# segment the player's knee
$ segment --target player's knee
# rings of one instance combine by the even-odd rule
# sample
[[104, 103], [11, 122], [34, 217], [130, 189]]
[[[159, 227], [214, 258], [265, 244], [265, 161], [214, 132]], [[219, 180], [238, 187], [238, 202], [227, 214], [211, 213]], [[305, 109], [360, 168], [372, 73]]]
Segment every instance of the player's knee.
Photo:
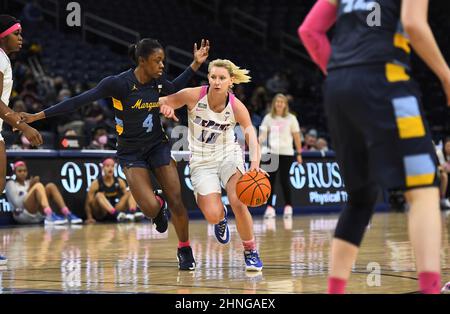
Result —
[[206, 211], [204, 212], [205, 218], [210, 224], [217, 224], [222, 221], [224, 217], [223, 210], [222, 208], [222, 210]]
[[244, 204], [235, 196], [236, 197], [229, 197], [229, 201], [230, 205], [232, 208], [234, 213], [238, 215], [247, 211], [248, 211], [248, 209], [246, 205]]
[[369, 185], [358, 190], [349, 193], [349, 200], [340, 216], [338, 224], [335, 233], [335, 237], [346, 241], [359, 247], [362, 241], [367, 225], [368, 225], [373, 214], [374, 208], [378, 194], [378, 188], [374, 185]]
[[168, 206], [171, 210], [172, 213], [177, 214], [181, 214], [185, 212], [185, 208], [183, 203], [181, 195], [174, 195], [174, 196], [167, 199], [168, 205]]
[[43, 191], [44, 191], [46, 190], [45, 186], [41, 183], [40, 182], [35, 184], [36, 189]]

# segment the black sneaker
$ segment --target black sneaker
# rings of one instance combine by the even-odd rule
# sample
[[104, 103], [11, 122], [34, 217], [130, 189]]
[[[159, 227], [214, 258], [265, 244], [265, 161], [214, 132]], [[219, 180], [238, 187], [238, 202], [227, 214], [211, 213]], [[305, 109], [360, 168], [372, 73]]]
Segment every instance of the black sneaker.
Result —
[[158, 190], [156, 192], [155, 190], [155, 195], [159, 197], [163, 200], [163, 204], [158, 214], [152, 221], [156, 226], [156, 230], [160, 233], [163, 233], [167, 231], [168, 227], [167, 205], [167, 203], [161, 195], [163, 191]]
[[190, 246], [188, 247], [178, 248], [177, 256], [179, 264], [179, 270], [189, 271], [193, 271], [196, 267], [196, 263], [193, 256], [192, 249]]

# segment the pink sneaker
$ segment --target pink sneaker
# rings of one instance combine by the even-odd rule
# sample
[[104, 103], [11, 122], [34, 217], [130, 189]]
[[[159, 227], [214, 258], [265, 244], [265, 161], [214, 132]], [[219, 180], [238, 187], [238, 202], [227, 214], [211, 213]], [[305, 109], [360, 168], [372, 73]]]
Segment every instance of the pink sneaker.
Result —
[[271, 219], [276, 217], [276, 213], [275, 208], [269, 205], [266, 209], [264, 214], [264, 218], [267, 219]]
[[293, 214], [293, 210], [292, 206], [288, 205], [284, 207], [284, 216], [283, 214], [284, 219], [288, 219], [292, 218]]

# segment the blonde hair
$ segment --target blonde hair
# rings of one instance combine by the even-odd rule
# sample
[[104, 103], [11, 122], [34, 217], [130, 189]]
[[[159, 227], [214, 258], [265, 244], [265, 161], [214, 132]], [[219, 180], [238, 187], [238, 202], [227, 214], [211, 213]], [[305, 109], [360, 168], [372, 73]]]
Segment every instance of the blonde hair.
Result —
[[217, 59], [209, 63], [208, 72], [210, 72], [213, 67], [221, 67], [227, 69], [230, 75], [233, 79], [233, 83], [236, 84], [247, 83], [251, 81], [251, 76], [248, 75], [250, 70], [242, 69], [229, 60], [225, 59]]
[[278, 93], [280, 94], [276, 94], [273, 99], [271, 105], [271, 117], [274, 118], [276, 117], [276, 110], [275, 105], [278, 99], [282, 99], [285, 103], [286, 105], [283, 111], [282, 116], [282, 117], [286, 117], [290, 112], [288, 99], [284, 94]]

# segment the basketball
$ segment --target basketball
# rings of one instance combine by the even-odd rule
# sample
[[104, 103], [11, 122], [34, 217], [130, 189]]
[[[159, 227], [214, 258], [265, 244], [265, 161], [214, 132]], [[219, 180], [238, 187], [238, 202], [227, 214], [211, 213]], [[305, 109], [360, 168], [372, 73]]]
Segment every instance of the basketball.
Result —
[[239, 200], [243, 203], [249, 207], [257, 207], [262, 205], [266, 203], [271, 193], [271, 187], [270, 182], [268, 178], [265, 174], [260, 172], [253, 171], [245, 174], [241, 177], [236, 186], [236, 190]]

